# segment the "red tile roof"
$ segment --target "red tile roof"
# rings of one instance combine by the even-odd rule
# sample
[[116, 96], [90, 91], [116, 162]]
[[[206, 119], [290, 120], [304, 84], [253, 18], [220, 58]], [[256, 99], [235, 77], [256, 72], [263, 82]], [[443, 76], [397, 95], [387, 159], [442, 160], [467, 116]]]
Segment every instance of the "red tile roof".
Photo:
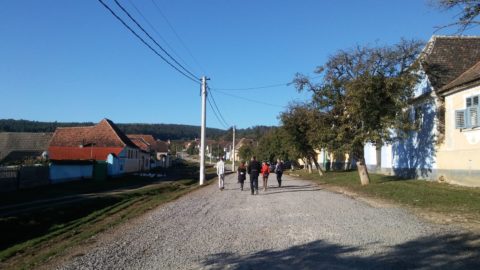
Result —
[[48, 150], [50, 159], [55, 160], [83, 160], [88, 159], [105, 160], [109, 153], [119, 154], [123, 148], [127, 146], [137, 148], [137, 146], [122, 132], [118, 128], [113, 122], [107, 119], [104, 119], [94, 126], [61, 128], [57, 128], [50, 143]]
[[145, 149], [147, 145], [150, 150], [157, 152], [168, 152], [169, 147], [168, 143], [160, 140], [155, 140], [153, 136], [152, 135], [140, 134], [128, 134], [127, 136], [140, 148], [145, 151], [150, 151]]
[[148, 143], [148, 144], [153, 145], [156, 143], [155, 139], [152, 135], [142, 134], [127, 134], [128, 138], [133, 139], [141, 139]]
[[146, 152], [150, 152], [151, 151], [151, 147], [149, 143], [148, 143], [144, 140], [141, 138], [131, 138], [130, 135], [127, 135], [130, 139], [137, 147]]

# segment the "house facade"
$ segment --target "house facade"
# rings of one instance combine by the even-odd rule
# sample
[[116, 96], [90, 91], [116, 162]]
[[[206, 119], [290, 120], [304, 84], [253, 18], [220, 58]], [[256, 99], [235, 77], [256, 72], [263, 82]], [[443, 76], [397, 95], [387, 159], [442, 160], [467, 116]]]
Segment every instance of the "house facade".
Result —
[[442, 180], [454, 183], [472, 186], [480, 186], [480, 61], [465, 72], [456, 79], [441, 89], [438, 93], [445, 99], [445, 136], [444, 141], [439, 147], [437, 151], [437, 161], [439, 170], [438, 175]]
[[50, 168], [50, 177], [52, 182], [58, 182], [76, 179], [91, 178], [97, 175], [104, 175], [113, 176], [140, 171], [145, 169], [145, 155], [143, 155], [141, 149], [137, 146], [124, 134], [119, 129], [111, 120], [104, 119], [94, 126], [79, 127], [57, 128], [53, 135], [52, 139], [48, 148], [48, 153], [51, 163]]
[[127, 134], [127, 137], [141, 150], [142, 168], [143, 171], [148, 170], [151, 168], [156, 167], [155, 156], [155, 149], [156, 142], [152, 135], [140, 134]]
[[[421, 79], [416, 88], [410, 107], [405, 109], [410, 111], [410, 120], [418, 129], [406, 134], [396, 131], [391, 132], [398, 137], [392, 145], [377, 146], [370, 144], [365, 145], [365, 159], [369, 170], [408, 178], [418, 178], [432, 180], [441, 180], [464, 185], [480, 185], [478, 174], [476, 177], [473, 168], [480, 166], [473, 163], [475, 159], [469, 154], [475, 151], [475, 143], [469, 143], [467, 137], [475, 137], [476, 131], [471, 125], [471, 114], [477, 112], [472, 108], [477, 89], [470, 83], [467, 88], [458, 88], [458, 83], [465, 77], [464, 73], [472, 69], [480, 60], [480, 37], [456, 36], [433, 36], [426, 45], [420, 58], [422, 68], [419, 75]], [[463, 118], [471, 130], [461, 132], [462, 128], [455, 127], [455, 118]], [[459, 160], [450, 155], [455, 152], [465, 158]], [[467, 77], [471, 79], [472, 70]], [[454, 111], [463, 111], [461, 114]]]
[[161, 167], [170, 167], [172, 163], [172, 157], [169, 150], [169, 143], [164, 141], [158, 140], [157, 139], [155, 146], [155, 150], [156, 160], [157, 164]]

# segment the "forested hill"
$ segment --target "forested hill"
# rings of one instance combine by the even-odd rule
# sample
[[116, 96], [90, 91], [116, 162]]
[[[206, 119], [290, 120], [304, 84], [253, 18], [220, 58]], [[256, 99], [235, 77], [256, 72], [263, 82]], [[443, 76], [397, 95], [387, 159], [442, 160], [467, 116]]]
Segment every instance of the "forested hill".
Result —
[[[134, 123], [124, 124], [116, 123], [119, 128], [124, 132], [128, 134], [148, 134], [152, 135], [156, 138], [163, 140], [190, 140], [200, 137], [200, 127], [198, 126], [171, 124], [148, 124]], [[81, 123], [77, 122], [43, 122], [24, 120], [4, 119], [0, 119], [0, 132], [54, 132], [57, 127], [91, 126], [97, 123], [85, 122]], [[236, 135], [237, 139], [244, 137], [255, 139], [258, 139], [275, 127], [265, 126], [255, 126], [249, 128], [236, 130]], [[207, 138], [212, 139], [231, 140], [232, 136], [232, 129], [226, 130], [211, 128], [207, 128]]]
[[[177, 140], [181, 139], [186, 140], [192, 139], [200, 137], [200, 127], [198, 126], [171, 124], [146, 124], [134, 123], [124, 124], [116, 123], [119, 128], [124, 132], [128, 134], [148, 134], [152, 135], [156, 138], [163, 140]], [[91, 126], [97, 123], [90, 122], [77, 123], [75, 122], [43, 122], [24, 120], [0, 119], [0, 132], [54, 132], [57, 127]], [[224, 130], [211, 128], [207, 128], [207, 136], [211, 139], [215, 139], [223, 136], [228, 132]]]

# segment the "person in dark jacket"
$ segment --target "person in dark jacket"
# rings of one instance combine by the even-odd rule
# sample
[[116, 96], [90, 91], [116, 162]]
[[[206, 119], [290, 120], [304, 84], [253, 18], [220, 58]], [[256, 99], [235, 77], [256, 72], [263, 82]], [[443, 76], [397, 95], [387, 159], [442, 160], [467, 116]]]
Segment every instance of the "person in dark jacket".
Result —
[[246, 178], [247, 169], [243, 160], [237, 170], [238, 176], [238, 182], [240, 183], [241, 191], [243, 191], [244, 183], [244, 182]]
[[281, 160], [279, 158], [275, 167], [275, 171], [277, 178], [278, 186], [281, 187], [281, 183], [282, 179], [281, 180], [283, 173], [283, 162], [279, 161]]
[[261, 169], [261, 164], [257, 161], [255, 156], [253, 156], [247, 168], [247, 171], [250, 176], [250, 180], [251, 194], [254, 195], [254, 191], [258, 196], [258, 177], [260, 173]]

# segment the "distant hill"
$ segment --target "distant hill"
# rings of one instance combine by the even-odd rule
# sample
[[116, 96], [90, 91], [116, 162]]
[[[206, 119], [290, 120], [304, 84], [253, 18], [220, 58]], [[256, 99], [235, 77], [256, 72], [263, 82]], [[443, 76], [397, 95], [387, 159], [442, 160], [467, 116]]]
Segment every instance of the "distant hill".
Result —
[[[190, 140], [200, 137], [200, 126], [172, 124], [153, 124], [131, 123], [124, 124], [120, 123], [116, 123], [119, 128], [124, 132], [128, 134], [149, 134], [158, 139], [165, 140]], [[0, 132], [54, 132], [57, 127], [91, 126], [97, 123], [91, 122], [44, 122], [24, 120], [4, 119], [0, 119]], [[243, 137], [249, 138], [257, 140], [270, 130], [276, 128], [271, 126], [256, 126], [248, 128], [236, 130], [236, 138], [239, 139]], [[232, 137], [232, 129], [226, 130], [211, 128], [207, 128], [207, 139], [222, 140], [230, 141]]]
[[[152, 124], [130, 123], [126, 124], [116, 123], [119, 128], [124, 132], [128, 134], [148, 134], [152, 135], [156, 138], [163, 140], [188, 140], [200, 137], [200, 127], [198, 126], [171, 124]], [[54, 132], [57, 127], [64, 127], [87, 126], [95, 125], [97, 123], [87, 122], [80, 123], [76, 122], [44, 122], [24, 120], [4, 119], [0, 119], [0, 132]], [[219, 129], [207, 128], [207, 136], [211, 139], [216, 139], [225, 135], [227, 131]]]

